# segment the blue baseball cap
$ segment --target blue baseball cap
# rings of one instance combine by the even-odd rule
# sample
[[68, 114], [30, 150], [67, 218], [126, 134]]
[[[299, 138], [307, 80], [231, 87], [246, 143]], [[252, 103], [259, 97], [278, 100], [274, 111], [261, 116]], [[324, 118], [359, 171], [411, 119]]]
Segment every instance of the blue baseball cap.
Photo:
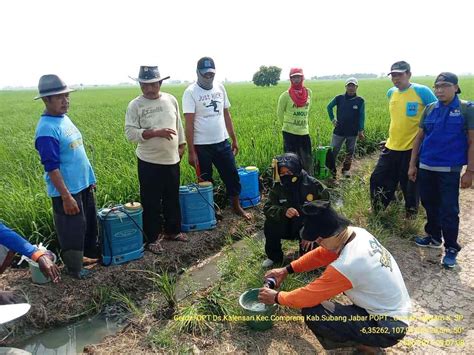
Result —
[[209, 57], [202, 57], [197, 63], [197, 69], [201, 72], [199, 73], [204, 74], [210, 72], [214, 73], [216, 72], [215, 68], [215, 64], [213, 59]]

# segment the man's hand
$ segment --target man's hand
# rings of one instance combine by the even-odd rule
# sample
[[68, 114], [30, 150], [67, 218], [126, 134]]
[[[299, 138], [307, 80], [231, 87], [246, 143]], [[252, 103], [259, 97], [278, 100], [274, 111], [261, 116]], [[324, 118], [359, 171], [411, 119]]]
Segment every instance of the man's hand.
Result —
[[309, 252], [307, 251], [313, 250], [315, 243], [316, 242], [313, 242], [305, 240], [301, 240], [300, 243], [301, 247], [304, 252]]
[[42, 272], [45, 277], [49, 278], [55, 283], [59, 282], [60, 278], [60, 272], [57, 266], [53, 262], [48, 255], [49, 254], [42, 254], [37, 261], [41, 272]]
[[408, 173], [408, 177], [410, 181], [415, 182], [417, 177], [417, 167], [413, 165], [410, 165], [409, 168]]
[[358, 139], [360, 140], [364, 140], [365, 138], [364, 131], [359, 131], [358, 134]]
[[188, 150], [188, 162], [192, 167], [196, 168], [197, 166], [198, 160], [197, 155], [195, 151]]
[[168, 140], [172, 140], [173, 139], [173, 135], [176, 135], [176, 131], [172, 129], [168, 128], [164, 128], [164, 129], [155, 130], [155, 136], [158, 137], [164, 138]]
[[258, 300], [263, 303], [266, 304], [275, 304], [275, 297], [277, 293], [275, 290], [265, 287], [259, 290]]
[[231, 148], [234, 156], [236, 156], [237, 155], [239, 151], [239, 147], [236, 139], [232, 141], [232, 143]]
[[290, 207], [291, 208], [288, 208], [285, 214], [286, 217], [292, 219], [290, 218], [298, 217], [300, 216], [299, 212], [294, 208]]
[[331, 121], [334, 127], [337, 127], [338, 122], [337, 118], [335, 118]]
[[464, 174], [462, 175], [461, 180], [461, 188], [468, 188], [472, 186], [473, 174], [471, 171], [467, 170], [466, 170]]
[[65, 212], [66, 215], [77, 215], [80, 211], [77, 202], [73, 197], [71, 194], [66, 195], [68, 196], [62, 197], [63, 203], [63, 208]]
[[264, 277], [267, 278], [271, 277], [275, 278], [276, 281], [275, 288], [279, 288], [287, 276], [288, 274], [288, 272], [285, 267], [281, 268], [278, 268], [270, 270], [266, 272]]
[[178, 146], [178, 151], [180, 160], [181, 160], [183, 155], [184, 155], [185, 148], [185, 144], [182, 144]]

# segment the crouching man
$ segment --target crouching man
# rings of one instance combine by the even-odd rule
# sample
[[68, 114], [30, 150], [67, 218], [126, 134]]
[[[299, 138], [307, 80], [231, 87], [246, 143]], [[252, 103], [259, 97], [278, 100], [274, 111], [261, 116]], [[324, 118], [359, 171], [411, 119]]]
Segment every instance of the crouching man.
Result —
[[[317, 242], [320, 246], [284, 267], [271, 270], [264, 277], [274, 277], [278, 289], [289, 273], [310, 271], [320, 267], [327, 267], [322, 275], [309, 284], [289, 292], [278, 291], [263, 287], [259, 294], [259, 300], [266, 304], [277, 304], [301, 309], [306, 323], [325, 349], [352, 347], [367, 353], [377, 353], [378, 348], [386, 348], [395, 345], [405, 336], [411, 311], [411, 302], [403, 278], [396, 262], [392, 256], [378, 241], [374, 236], [364, 229], [350, 226], [350, 222], [330, 207], [328, 202], [318, 201], [303, 206], [305, 223], [302, 235], [304, 240]], [[352, 301], [352, 305], [344, 305], [327, 300], [343, 292]]]
[[265, 242], [265, 250], [267, 258], [263, 263], [263, 267], [270, 267], [275, 263], [277, 264], [283, 262], [283, 253], [281, 243], [282, 239], [296, 240], [300, 241], [300, 255], [312, 248], [313, 243], [306, 243], [300, 240], [300, 230], [303, 228], [303, 217], [301, 214], [301, 208], [304, 203], [316, 200], [329, 200], [329, 193], [323, 184], [316, 179], [308, 175], [304, 169], [300, 157], [294, 153], [286, 153], [275, 158], [273, 162], [273, 174], [274, 184], [267, 201], [264, 206], [264, 213], [266, 218], [264, 226]]

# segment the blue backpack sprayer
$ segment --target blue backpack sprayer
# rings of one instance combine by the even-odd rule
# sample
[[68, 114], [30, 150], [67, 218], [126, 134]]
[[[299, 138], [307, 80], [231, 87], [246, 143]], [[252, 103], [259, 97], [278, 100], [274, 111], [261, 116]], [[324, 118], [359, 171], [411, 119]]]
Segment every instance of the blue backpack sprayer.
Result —
[[115, 265], [120, 264], [143, 257], [144, 251], [143, 243], [142, 214], [143, 210], [140, 203], [134, 202], [123, 205], [118, 205], [108, 208], [103, 208], [98, 211], [99, 229], [99, 235], [101, 243], [102, 255], [102, 261], [105, 266]]

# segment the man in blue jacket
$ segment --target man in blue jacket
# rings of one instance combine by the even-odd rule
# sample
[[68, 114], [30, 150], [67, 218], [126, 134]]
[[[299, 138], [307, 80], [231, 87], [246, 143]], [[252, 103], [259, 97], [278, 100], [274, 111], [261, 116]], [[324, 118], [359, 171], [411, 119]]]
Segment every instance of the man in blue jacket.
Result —
[[[337, 159], [337, 156], [344, 142], [346, 146], [346, 153], [342, 169], [342, 175], [345, 177], [350, 177], [350, 170], [355, 150], [357, 138], [364, 139], [365, 106], [364, 99], [357, 95], [358, 81], [354, 76], [346, 80], [345, 85], [346, 90], [345, 94], [338, 95], [328, 104], [327, 109], [329, 117], [335, 128], [334, 128], [331, 145], [333, 149], [334, 158]], [[337, 108], [337, 116], [335, 117], [333, 111], [335, 105]], [[333, 171], [334, 178], [336, 178], [336, 170]]]
[[[19, 253], [38, 263], [41, 272], [55, 283], [59, 282], [60, 278], [60, 273], [58, 268], [49, 257], [47, 253], [38, 249], [2, 223], [0, 223], [0, 273], [3, 273], [8, 266], [12, 263], [15, 253]], [[0, 292], [0, 304], [16, 303], [16, 297], [14, 293], [6, 291], [4, 292]]]
[[[461, 92], [456, 74], [443, 71], [435, 80], [435, 91], [438, 101], [426, 107], [419, 125], [419, 130], [414, 142], [408, 173], [409, 179], [413, 181], [418, 180], [420, 187], [420, 195], [422, 204], [426, 210], [427, 218], [425, 229], [427, 236], [416, 238], [416, 244], [421, 247], [441, 248], [444, 238], [445, 255], [441, 263], [446, 267], [453, 268], [456, 264], [456, 257], [461, 248], [457, 241], [459, 229], [459, 184], [461, 179], [461, 188], [471, 188], [474, 172], [474, 103], [461, 100], [457, 97]], [[465, 164], [467, 168], [461, 178], [461, 170]], [[419, 160], [419, 169], [416, 168]]]

